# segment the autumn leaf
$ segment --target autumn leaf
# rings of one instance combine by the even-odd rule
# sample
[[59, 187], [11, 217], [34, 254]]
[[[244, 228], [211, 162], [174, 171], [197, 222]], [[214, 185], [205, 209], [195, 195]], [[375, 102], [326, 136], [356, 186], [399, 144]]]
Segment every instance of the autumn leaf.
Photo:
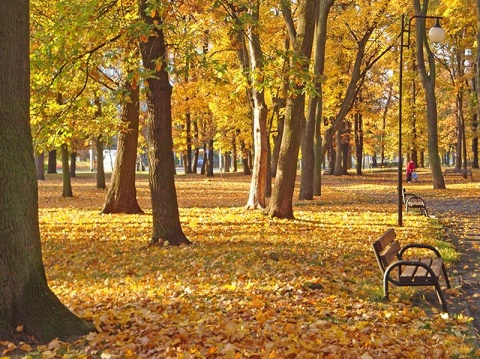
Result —
[[[60, 197], [61, 175], [47, 175], [46, 181], [39, 183], [41, 229], [45, 268], [51, 288], [70, 309], [83, 318], [93, 321], [98, 329], [73, 343], [54, 340], [46, 346], [33, 347], [29, 353], [39, 352], [44, 358], [53, 358], [58, 354], [109, 358], [148, 357], [179, 358], [312, 357], [378, 358], [386, 352], [395, 357], [470, 357], [475, 355], [470, 329], [471, 317], [452, 314], [442, 318], [436, 305], [415, 298], [429, 292], [429, 288], [391, 288], [390, 302], [383, 301], [381, 276], [371, 249], [371, 242], [396, 221], [395, 190], [385, 184], [389, 178], [373, 174], [360, 178], [325, 178], [321, 197], [310, 202], [298, 202], [295, 208], [295, 220], [270, 219], [260, 212], [243, 210], [249, 189], [249, 178], [239, 174], [231, 174], [205, 181], [199, 176], [176, 176], [182, 228], [194, 245], [181, 247], [163, 246], [148, 247], [152, 225], [147, 174], [137, 177], [137, 196], [147, 215], [101, 215], [100, 210], [106, 193], [94, 189], [94, 174], [83, 174], [72, 179], [76, 195], [71, 201]], [[403, 244], [414, 241], [435, 245], [442, 239], [439, 222], [412, 213], [405, 216], [405, 226], [396, 229]], [[453, 289], [445, 295], [450, 299], [463, 294]], [[0, 350], [15, 350], [6, 342], [0, 342]], [[449, 244], [443, 242], [442, 251], [454, 251]]]

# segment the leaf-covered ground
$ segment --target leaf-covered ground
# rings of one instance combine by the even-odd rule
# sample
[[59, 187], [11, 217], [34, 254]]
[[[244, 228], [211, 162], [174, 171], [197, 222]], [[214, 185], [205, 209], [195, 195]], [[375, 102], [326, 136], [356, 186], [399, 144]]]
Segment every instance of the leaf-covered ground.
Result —
[[[151, 208], [146, 175], [140, 175], [137, 184], [139, 201], [146, 215], [101, 215], [100, 210], [107, 192], [95, 189], [93, 174], [81, 174], [72, 180], [75, 198], [61, 198], [61, 175], [48, 175], [47, 181], [40, 183], [40, 216], [44, 261], [50, 286], [65, 304], [78, 315], [94, 322], [98, 330], [70, 344], [55, 340], [44, 346], [29, 344], [0, 342], [0, 354], [18, 353], [27, 358], [377, 358], [475, 358], [480, 356], [472, 335], [470, 318], [461, 314], [447, 316], [440, 314], [438, 302], [422, 300], [424, 295], [434, 291], [428, 288], [393, 288], [390, 303], [382, 300], [381, 276], [370, 244], [387, 229], [396, 226], [396, 176], [394, 172], [372, 172], [361, 176], [325, 177], [321, 196], [312, 201], [295, 202], [295, 220], [270, 219], [258, 211], [243, 210], [248, 197], [249, 179], [241, 174], [217, 175], [213, 180], [198, 176], [177, 176], [177, 187], [183, 230], [194, 245], [180, 247], [148, 246], [151, 226]], [[410, 213], [404, 217], [405, 226], [395, 228], [403, 245], [413, 240], [438, 246], [452, 268], [457, 256], [450, 243], [441, 241], [445, 234], [437, 220]], [[433, 191], [429, 183], [417, 183], [416, 190], [427, 196], [444, 196], [443, 192]], [[458, 192], [479, 192], [479, 183], [458, 182]], [[455, 287], [446, 294], [448, 299], [461, 293]]]

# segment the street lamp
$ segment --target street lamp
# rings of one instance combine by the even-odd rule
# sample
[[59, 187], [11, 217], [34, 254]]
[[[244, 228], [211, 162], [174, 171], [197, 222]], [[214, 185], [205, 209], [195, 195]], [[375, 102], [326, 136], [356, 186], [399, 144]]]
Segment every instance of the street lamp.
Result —
[[[403, 79], [403, 51], [404, 47], [409, 48], [410, 46], [410, 30], [413, 19], [436, 19], [435, 25], [429, 30], [429, 39], [433, 42], [442, 42], [445, 37], [445, 30], [441, 28], [439, 21], [442, 17], [436, 16], [423, 16], [417, 15], [410, 17], [408, 23], [406, 23], [406, 14], [402, 14], [402, 18], [400, 39], [401, 37], [400, 48], [400, 57], [399, 80], [399, 114], [398, 123], [399, 127], [398, 134], [398, 225], [403, 226], [402, 212], [403, 208], [403, 194], [402, 196], [403, 182], [402, 145], [402, 99], [403, 85], [402, 87]], [[408, 34], [407, 44], [404, 43], [404, 34]]]

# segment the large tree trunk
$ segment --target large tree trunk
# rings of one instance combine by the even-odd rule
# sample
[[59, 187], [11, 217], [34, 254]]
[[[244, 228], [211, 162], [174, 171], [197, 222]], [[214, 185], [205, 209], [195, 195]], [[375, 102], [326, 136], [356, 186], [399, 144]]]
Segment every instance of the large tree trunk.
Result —
[[[441, 167], [441, 163], [438, 148], [437, 110], [437, 106], [435, 92], [435, 59], [430, 49], [426, 38], [425, 23], [425, 19], [417, 19], [415, 24], [416, 36], [416, 54], [419, 74], [425, 91], [427, 110], [428, 144], [428, 154], [434, 189], [445, 189], [445, 183]], [[414, 0], [415, 16], [425, 16], [428, 8], [428, 0], [423, 0], [423, 6], [420, 5], [420, 0]], [[424, 48], [425, 46], [429, 68], [428, 74], [425, 63]]]
[[267, 141], [267, 107], [265, 100], [264, 92], [262, 88], [261, 80], [263, 68], [263, 58], [260, 41], [257, 28], [259, 19], [259, 5], [257, 1], [256, 6], [252, 5], [249, 10], [252, 17], [253, 21], [249, 23], [247, 30], [247, 35], [249, 47], [249, 56], [251, 72], [252, 95], [253, 105], [253, 131], [254, 147], [253, 170], [250, 187], [249, 196], [246, 206], [247, 209], [265, 208], [266, 192], [268, 150]]
[[135, 176], [135, 172], [137, 152], [139, 129], [139, 87], [127, 83], [125, 87], [130, 93], [130, 101], [123, 104], [122, 117], [122, 121], [124, 125], [118, 137], [116, 161], [105, 203], [102, 213], [127, 213], [132, 214], [144, 213], [139, 205], [136, 197]]
[[[296, 178], [298, 156], [301, 138], [305, 120], [304, 116], [305, 96], [303, 89], [305, 85], [299, 84], [295, 88], [290, 89], [291, 93], [296, 93], [287, 97], [284, 133], [282, 138], [276, 177], [276, 181], [269, 204], [266, 211], [271, 216], [282, 218], [294, 218], [293, 211], [293, 195]], [[314, 17], [315, 1], [311, 0], [298, 1], [298, 25], [295, 31], [290, 10], [282, 2], [282, 11], [289, 31], [290, 39], [295, 54], [292, 58], [291, 68], [298, 68], [299, 65], [296, 59], [301, 58], [303, 62], [300, 67], [304, 70], [308, 69], [313, 44], [314, 28]]]
[[140, 48], [144, 67], [154, 75], [148, 81], [147, 101], [150, 119], [149, 132], [150, 147], [149, 151], [150, 167], [149, 176], [152, 204], [153, 224], [152, 243], [160, 243], [167, 242], [173, 245], [186, 244], [190, 243], [183, 232], [181, 227], [174, 179], [175, 173], [173, 151], [171, 101], [172, 89], [166, 68], [167, 51], [163, 29], [163, 20], [159, 11], [147, 11], [147, 0], [139, 0], [139, 9], [140, 15], [144, 21], [150, 28], [151, 34], [146, 42], [141, 42]]
[[[15, 6], [0, 6], [0, 59], [3, 69], [0, 73], [0, 145], [2, 149], [0, 179], [0, 227], [2, 231], [0, 238], [0, 340], [9, 340], [22, 334], [35, 336], [38, 340], [45, 343], [57, 337], [66, 340], [82, 335], [95, 330], [94, 326], [77, 317], [64, 306], [48, 287], [42, 261], [38, 214], [38, 198], [32, 142], [29, 121], [29, 0], [20, 0], [15, 2]], [[24, 328], [21, 334], [16, 328]]]

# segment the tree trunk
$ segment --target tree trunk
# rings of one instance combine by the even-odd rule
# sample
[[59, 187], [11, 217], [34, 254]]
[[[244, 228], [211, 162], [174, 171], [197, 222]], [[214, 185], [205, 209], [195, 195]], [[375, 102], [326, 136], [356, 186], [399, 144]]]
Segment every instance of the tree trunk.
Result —
[[215, 140], [211, 139], [208, 144], [208, 156], [206, 157], [207, 161], [204, 161], [204, 165], [206, 162], [206, 169], [205, 167], [207, 177], [214, 177], [214, 141]]
[[[38, 215], [38, 197], [32, 141], [29, 120], [29, 96], [30, 92], [29, 73], [29, 0], [20, 0], [15, 2], [15, 6], [0, 6], [0, 63], [4, 67], [0, 74], [0, 146], [2, 150], [2, 169], [9, 169], [0, 171], [0, 227], [2, 231], [0, 239], [0, 341], [16, 339], [23, 335], [30, 340], [32, 335], [41, 342], [46, 343], [57, 337], [63, 340], [69, 340], [95, 330], [94, 326], [77, 317], [66, 308], [53, 293], [48, 286], [42, 260]], [[24, 328], [20, 334], [17, 328]]]
[[139, 8], [140, 16], [150, 29], [150, 34], [147, 41], [140, 44], [143, 66], [154, 75], [148, 79], [147, 101], [150, 119], [149, 132], [150, 146], [149, 151], [150, 165], [149, 178], [151, 194], [153, 221], [152, 243], [160, 243], [167, 242], [172, 245], [189, 244], [190, 242], [186, 237], [181, 228], [174, 178], [175, 172], [173, 152], [171, 100], [172, 89], [168, 76], [166, 65], [168, 56], [163, 29], [163, 20], [158, 12], [147, 11], [147, 0], [139, 0]]
[[283, 111], [286, 105], [284, 99], [279, 99], [276, 104], [277, 108], [276, 110], [278, 115], [277, 116], [277, 127], [278, 125], [277, 134], [273, 140], [274, 144], [271, 167], [272, 177], [274, 178], [276, 177], [280, 148], [281, 144], [281, 140], [283, 136], [285, 118], [283, 114], [281, 114], [285, 111], [280, 112], [280, 107]]
[[191, 122], [191, 114], [187, 112], [186, 117], [186, 137], [187, 143], [186, 158], [186, 162], [185, 169], [186, 167], [185, 173], [189, 173], [188, 174], [192, 173], [192, 143]]
[[[416, 36], [416, 54], [419, 74], [425, 91], [427, 110], [428, 144], [428, 152], [430, 167], [432, 175], [434, 189], [445, 189], [445, 183], [441, 167], [441, 163], [438, 148], [437, 110], [437, 106], [435, 92], [435, 59], [430, 49], [426, 38], [425, 19], [417, 19], [415, 24]], [[420, 0], [414, 0], [415, 16], [425, 16], [427, 12], [428, 0], [424, 0], [423, 10], [420, 5]], [[425, 63], [424, 48], [426, 49], [429, 68], [428, 74]]]
[[[479, 124], [478, 120], [480, 117], [480, 73], [479, 75], [480, 67], [480, 51], [476, 50], [476, 74], [474, 82], [474, 87], [476, 95], [476, 103], [477, 107], [474, 116], [472, 127], [472, 132], [473, 136], [472, 145], [473, 159], [472, 168], [479, 168], [479, 160], [478, 156], [479, 142], [478, 140], [479, 136]], [[477, 19], [476, 40], [476, 44], [480, 43], [480, 0], [476, 0]]]
[[71, 178], [75, 178], [76, 176], [76, 163], [77, 153], [73, 151], [70, 154], [70, 164], [69, 173]]
[[103, 154], [104, 148], [103, 140], [101, 135], [99, 135], [96, 140], [97, 162], [96, 183], [96, 188], [101, 189], [105, 189], [106, 187], [105, 175], [104, 166], [104, 158]]
[[57, 172], [56, 165], [57, 167], [57, 157], [56, 159], [57, 154], [57, 150], [56, 149], [52, 149], [54, 150], [49, 151], [48, 159], [47, 172], [49, 174], [56, 174]]
[[236, 173], [238, 169], [237, 168], [237, 160], [238, 158], [237, 151], [236, 136], [237, 135], [233, 134], [232, 139], [232, 165], [233, 169], [232, 172]]
[[313, 152], [313, 190], [313, 195], [321, 195], [322, 160], [321, 153], [322, 142], [321, 131], [321, 123], [323, 115], [323, 99], [322, 78], [324, 73], [325, 59], [325, 53], [327, 34], [327, 22], [330, 10], [335, 0], [320, 0], [319, 5], [318, 12], [316, 12], [315, 37], [314, 58], [314, 73], [317, 80], [316, 87], [317, 95], [313, 97], [311, 104], [314, 117]]
[[139, 129], [139, 87], [128, 82], [125, 87], [130, 93], [131, 100], [123, 104], [122, 117], [122, 121], [125, 126], [122, 126], [123, 130], [119, 133], [117, 145], [117, 152], [114, 170], [112, 175], [108, 192], [102, 213], [119, 213], [140, 214], [144, 213], [140, 207], [136, 198], [135, 175], [135, 169], [137, 153]]
[[478, 135], [478, 120], [479, 116], [475, 113], [474, 115], [473, 113], [472, 129], [472, 133], [473, 135], [471, 148], [472, 150], [472, 168], [479, 168], [479, 161], [478, 150], [479, 146]]
[[[295, 95], [288, 95], [286, 105], [285, 126], [280, 149], [276, 180], [271, 199], [266, 211], [269, 216], [281, 218], [294, 218], [293, 211], [293, 196], [296, 178], [298, 156], [301, 138], [305, 120], [304, 115], [305, 99], [304, 88], [304, 84], [297, 84], [295, 88], [290, 89], [291, 93], [295, 93]], [[315, 1], [311, 0], [298, 1], [298, 25], [296, 31], [292, 19], [290, 9], [282, 2], [282, 10], [289, 32], [290, 40], [293, 46], [293, 52], [291, 68], [298, 68], [300, 65], [302, 70], [307, 71], [312, 50], [315, 23], [314, 25], [314, 19]], [[301, 65], [296, 62], [298, 58], [304, 59]]]
[[336, 148], [336, 155], [334, 169], [333, 173], [335, 176], [339, 176], [343, 174], [342, 165], [342, 129], [338, 129], [335, 134], [336, 140], [335, 138]]
[[357, 164], [356, 169], [356, 175], [362, 175], [362, 169], [363, 147], [363, 117], [361, 113], [355, 113], [354, 118], [354, 128], [356, 156], [356, 160]]
[[242, 156], [243, 174], [246, 175], [251, 175], [251, 173], [248, 161], [248, 152], [246, 149], [245, 143], [242, 139], [240, 145], [241, 147]]
[[35, 159], [36, 175], [36, 179], [39, 180], [45, 180], [45, 170], [44, 166], [45, 154], [42, 150], [42, 152], [36, 155]]
[[68, 146], [64, 143], [62, 146], [61, 144], [62, 166], [63, 188], [62, 196], [65, 197], [73, 197], [73, 193], [72, 188], [70, 176], [69, 165], [69, 157]]
[[248, 9], [253, 20], [249, 24], [247, 28], [247, 35], [249, 47], [249, 57], [252, 89], [251, 89], [253, 105], [253, 131], [254, 147], [253, 170], [250, 186], [249, 197], [245, 208], [250, 209], [265, 208], [266, 200], [267, 162], [268, 158], [267, 133], [267, 106], [265, 100], [265, 96], [261, 82], [263, 75], [263, 57], [261, 49], [261, 43], [259, 38], [257, 26], [259, 25], [259, 2], [252, 6]]

